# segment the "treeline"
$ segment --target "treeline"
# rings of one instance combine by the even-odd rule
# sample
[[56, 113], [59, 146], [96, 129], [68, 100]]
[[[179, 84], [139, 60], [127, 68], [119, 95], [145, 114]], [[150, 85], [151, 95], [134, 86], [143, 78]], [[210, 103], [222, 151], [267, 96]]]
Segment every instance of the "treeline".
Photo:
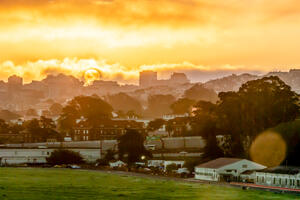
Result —
[[[300, 116], [299, 107], [299, 95], [292, 91], [291, 88], [278, 78], [273, 76], [247, 82], [236, 92], [223, 92], [218, 95], [219, 100], [215, 103], [204, 101], [199, 101], [195, 104], [191, 101], [182, 99], [176, 104], [183, 104], [186, 108], [193, 104], [193, 116], [166, 121], [161, 119], [157, 119], [149, 123], [148, 129], [153, 131], [158, 129], [165, 124], [167, 132], [172, 132], [173, 124], [181, 125], [183, 131], [178, 135], [172, 136], [191, 136], [195, 135], [202, 136], [207, 142], [204, 157], [211, 159], [223, 156], [248, 158], [250, 156], [249, 151], [251, 145], [258, 135], [269, 129], [274, 129], [276, 133], [280, 134], [287, 146], [286, 159], [288, 159], [290, 164], [299, 165], [298, 153], [299, 156], [300, 132], [299, 126], [300, 121], [295, 119]], [[222, 150], [219, 146], [216, 136], [223, 136]], [[284, 159], [280, 162], [286, 162]]]

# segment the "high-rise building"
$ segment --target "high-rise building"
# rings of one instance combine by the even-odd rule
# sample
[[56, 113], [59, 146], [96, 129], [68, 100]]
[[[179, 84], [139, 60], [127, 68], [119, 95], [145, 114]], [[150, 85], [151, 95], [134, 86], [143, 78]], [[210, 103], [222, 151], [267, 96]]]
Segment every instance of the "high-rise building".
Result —
[[186, 75], [187, 74], [181, 73], [176, 73], [176, 72], [172, 74], [170, 79], [170, 83], [173, 84], [183, 84], [188, 83], [190, 82]]
[[140, 72], [139, 81], [139, 86], [144, 87], [149, 87], [157, 84], [157, 72], [146, 70], [148, 71], [144, 71]]
[[12, 91], [17, 90], [22, 88], [23, 84], [23, 78], [15, 75], [11, 76], [8, 79], [8, 87], [9, 91]]

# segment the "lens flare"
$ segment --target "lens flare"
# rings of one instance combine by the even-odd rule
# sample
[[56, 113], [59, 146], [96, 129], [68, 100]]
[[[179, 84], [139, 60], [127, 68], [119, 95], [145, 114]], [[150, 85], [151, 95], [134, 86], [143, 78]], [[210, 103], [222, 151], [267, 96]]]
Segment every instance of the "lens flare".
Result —
[[99, 80], [101, 76], [101, 74], [99, 70], [97, 69], [89, 69], [85, 71], [84, 74], [85, 84], [88, 85], [92, 84], [95, 80]]
[[250, 156], [253, 161], [259, 163], [268, 167], [274, 167], [280, 165], [285, 158], [286, 154], [286, 148], [287, 150], [286, 144], [282, 137], [277, 133], [269, 131], [268, 131], [261, 134], [255, 139], [251, 145], [250, 150]]

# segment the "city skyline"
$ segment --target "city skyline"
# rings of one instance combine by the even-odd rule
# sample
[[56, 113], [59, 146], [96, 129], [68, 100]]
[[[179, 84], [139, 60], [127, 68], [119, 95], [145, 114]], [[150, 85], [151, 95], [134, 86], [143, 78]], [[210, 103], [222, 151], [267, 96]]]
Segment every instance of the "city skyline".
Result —
[[16, 74], [23, 77], [26, 83], [32, 80], [40, 80], [49, 74], [65, 73], [80, 78], [84, 76], [99, 76], [100, 71], [102, 79], [118, 80], [124, 83], [136, 83], [138, 79], [138, 73], [143, 70], [154, 70], [159, 72], [163, 78], [170, 75], [170, 71], [184, 72], [195, 71], [213, 75], [202, 77], [205, 81], [211, 77], [216, 78], [219, 73], [251, 72], [264, 73], [268, 71], [280, 70], [285, 71], [291, 68], [299, 68], [298, 54], [299, 46], [298, 37], [300, 30], [297, 25], [299, 21], [299, 14], [297, 10], [300, 4], [294, 0], [282, 1], [239, 1], [233, 0], [224, 2], [219, 0], [210, 1], [206, 0], [184, 0], [176, 1], [164, 0], [159, 2], [130, 0], [126, 1], [112, 0], [73, 0], [63, 1], [59, 0], [43, 1], [13, 1], [3, 0], [0, 4], [1, 15], [0, 47], [0, 79], [5, 80], [9, 75]]

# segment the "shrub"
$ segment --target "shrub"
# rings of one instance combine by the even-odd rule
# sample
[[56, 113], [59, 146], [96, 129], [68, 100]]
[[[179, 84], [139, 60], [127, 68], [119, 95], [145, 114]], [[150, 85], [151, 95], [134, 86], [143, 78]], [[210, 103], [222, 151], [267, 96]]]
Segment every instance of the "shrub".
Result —
[[167, 165], [166, 168], [167, 172], [172, 172], [173, 170], [177, 170], [178, 168], [176, 164], [174, 162], [173, 164]]
[[59, 164], [57, 165], [66, 164], [80, 164], [85, 162], [80, 154], [80, 153], [68, 150], [64, 150], [60, 149], [61, 150], [56, 150], [51, 153], [50, 157], [47, 158], [47, 162], [50, 164], [54, 165]]

